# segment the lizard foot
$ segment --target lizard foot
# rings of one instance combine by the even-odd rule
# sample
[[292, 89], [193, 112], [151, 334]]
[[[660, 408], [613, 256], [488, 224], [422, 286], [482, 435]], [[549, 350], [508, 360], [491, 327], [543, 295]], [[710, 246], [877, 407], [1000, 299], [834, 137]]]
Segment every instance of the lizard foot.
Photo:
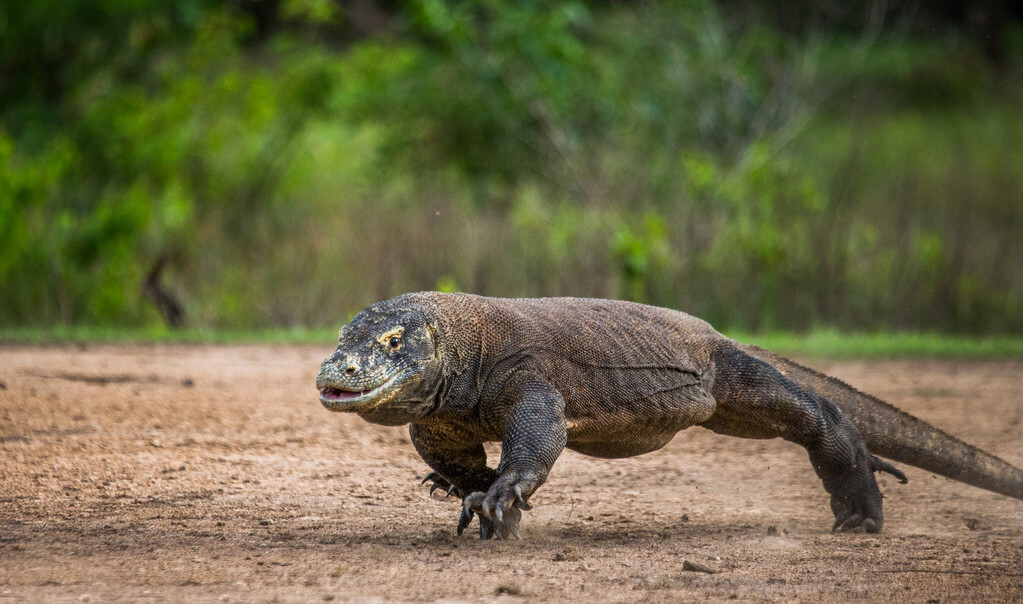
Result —
[[521, 510], [528, 510], [532, 507], [528, 502], [528, 497], [541, 481], [531, 472], [506, 472], [498, 478], [486, 493], [474, 492], [463, 499], [463, 511], [458, 524], [459, 536], [472, 520], [473, 516], [478, 513], [480, 517], [480, 534], [483, 539], [491, 538], [506, 539], [510, 536], [521, 539], [518, 528], [521, 518]]
[[503, 539], [515, 538], [521, 541], [521, 536], [518, 529], [521, 519], [521, 511], [515, 507], [511, 507], [506, 511], [502, 512], [499, 520], [496, 511], [493, 516], [488, 517], [483, 513], [481, 503], [485, 494], [481, 492], [476, 492], [465, 498], [465, 504], [459, 519], [457, 532], [459, 536], [471, 522], [475, 515], [479, 512], [480, 538], [485, 540], [490, 538]]
[[434, 491], [440, 489], [446, 491], [445, 497], [451, 496], [453, 494], [462, 499], [462, 495], [458, 488], [451, 484], [437, 473], [435, 472], [431, 472], [422, 480], [421, 484], [424, 484], [428, 481], [432, 481], [429, 493], [432, 498]]
[[865, 456], [869, 461], [865, 464], [858, 464], [840, 481], [833, 481], [829, 490], [831, 494], [831, 508], [836, 519], [831, 532], [880, 533], [883, 524], [882, 497], [873, 475], [875, 471], [890, 473], [904, 483], [908, 480], [903, 473], [890, 464], [868, 453], [863, 452], [860, 457]]

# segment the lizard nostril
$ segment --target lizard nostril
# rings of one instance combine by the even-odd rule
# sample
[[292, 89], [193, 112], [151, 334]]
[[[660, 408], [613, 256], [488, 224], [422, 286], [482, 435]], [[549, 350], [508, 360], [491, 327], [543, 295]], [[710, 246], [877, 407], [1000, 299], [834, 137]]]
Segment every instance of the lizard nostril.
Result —
[[348, 366], [345, 370], [345, 374], [349, 376], [354, 375], [356, 372], [356, 368], [353, 366]]

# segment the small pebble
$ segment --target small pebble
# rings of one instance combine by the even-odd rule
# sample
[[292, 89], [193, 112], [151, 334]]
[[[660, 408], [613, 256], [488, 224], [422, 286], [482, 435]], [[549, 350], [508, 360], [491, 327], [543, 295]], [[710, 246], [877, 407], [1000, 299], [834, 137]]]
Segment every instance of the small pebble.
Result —
[[512, 595], [518, 595], [522, 593], [519, 587], [515, 585], [499, 585], [495, 591], [495, 595], [505, 594]]
[[684, 560], [682, 570], [687, 571], [698, 572], [710, 574], [715, 574], [717, 570], [705, 565], [687, 560]]

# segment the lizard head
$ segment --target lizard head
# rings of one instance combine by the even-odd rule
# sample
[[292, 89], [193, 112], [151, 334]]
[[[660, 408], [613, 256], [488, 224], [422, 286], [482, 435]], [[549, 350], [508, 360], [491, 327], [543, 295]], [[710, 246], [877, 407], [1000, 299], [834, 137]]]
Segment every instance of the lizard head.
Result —
[[387, 425], [407, 424], [431, 410], [440, 384], [441, 364], [435, 340], [435, 328], [420, 311], [413, 309], [392, 309], [382, 303], [368, 308], [356, 315], [351, 322], [340, 329], [337, 350], [323, 362], [316, 380], [321, 402], [328, 410], [354, 412], [370, 422]]

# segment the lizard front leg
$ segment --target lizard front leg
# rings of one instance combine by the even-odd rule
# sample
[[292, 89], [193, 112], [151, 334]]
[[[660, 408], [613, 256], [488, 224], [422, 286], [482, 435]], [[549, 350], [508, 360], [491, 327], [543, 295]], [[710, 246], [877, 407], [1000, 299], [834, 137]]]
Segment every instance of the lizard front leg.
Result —
[[470, 493], [464, 500], [464, 515], [478, 512], [482, 518], [493, 522], [496, 536], [503, 538], [510, 534], [518, 538], [517, 526], [523, 510], [529, 510], [528, 498], [545, 482], [550, 470], [566, 444], [567, 432], [563, 398], [554, 386], [537, 374], [522, 370], [508, 380], [498, 398], [498, 404], [494, 405], [497, 415], [491, 419], [498, 424], [503, 424], [502, 452], [496, 481], [486, 489]]

